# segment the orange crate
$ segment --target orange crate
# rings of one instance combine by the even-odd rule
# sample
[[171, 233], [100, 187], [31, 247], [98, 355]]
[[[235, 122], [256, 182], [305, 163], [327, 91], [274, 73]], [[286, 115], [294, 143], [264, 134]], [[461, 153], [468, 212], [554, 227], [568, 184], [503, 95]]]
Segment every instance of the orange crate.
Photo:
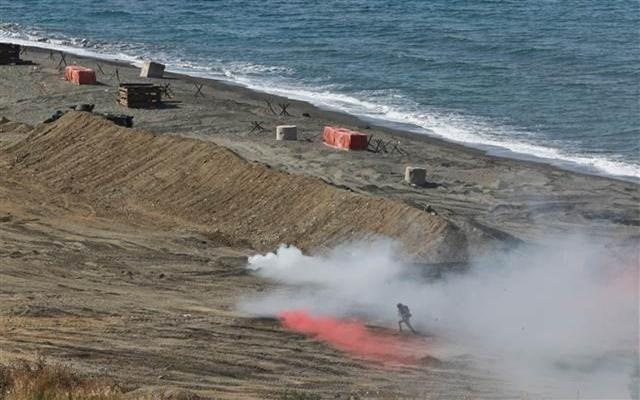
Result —
[[78, 66], [66, 66], [64, 74], [65, 79], [71, 82], [79, 85], [86, 84], [96, 84], [96, 74], [94, 70], [89, 68]]
[[323, 133], [323, 142], [327, 145], [335, 148], [347, 150], [366, 150], [368, 146], [368, 135], [360, 132], [354, 131], [344, 128], [325, 126]]

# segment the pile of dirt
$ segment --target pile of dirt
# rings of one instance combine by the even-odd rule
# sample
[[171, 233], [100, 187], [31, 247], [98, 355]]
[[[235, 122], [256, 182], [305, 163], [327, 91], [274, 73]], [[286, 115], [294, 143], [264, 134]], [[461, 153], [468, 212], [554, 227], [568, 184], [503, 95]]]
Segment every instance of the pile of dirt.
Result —
[[344, 239], [351, 240], [369, 235], [383, 235], [401, 240], [409, 253], [429, 262], [463, 261], [466, 256], [466, 241], [463, 233], [443, 218], [389, 199], [358, 194], [332, 186], [318, 179], [276, 171], [266, 166], [248, 162], [229, 150], [213, 143], [169, 135], [160, 135], [142, 130], [123, 128], [90, 113], [70, 112], [54, 123], [37, 126], [29, 136], [0, 153], [0, 157], [16, 171], [42, 183], [51, 190], [86, 199], [95, 209], [99, 217], [124, 217], [132, 222], [153, 221], [160, 224], [197, 227], [233, 243], [248, 245], [260, 251], [269, 250], [282, 243], [292, 244], [308, 251], [334, 245]]

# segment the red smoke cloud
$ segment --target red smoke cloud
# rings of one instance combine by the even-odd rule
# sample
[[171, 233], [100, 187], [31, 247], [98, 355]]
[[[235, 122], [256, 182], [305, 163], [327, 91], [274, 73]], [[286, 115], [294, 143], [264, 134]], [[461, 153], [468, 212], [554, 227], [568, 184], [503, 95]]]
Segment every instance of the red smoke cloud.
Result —
[[294, 310], [281, 312], [278, 317], [283, 327], [289, 330], [303, 334], [312, 338], [329, 344], [337, 349], [369, 360], [381, 362], [391, 362], [407, 364], [413, 364], [419, 360], [416, 343], [390, 334], [376, 333], [370, 331], [360, 322], [351, 320], [347, 321], [328, 317], [314, 317], [304, 311]]

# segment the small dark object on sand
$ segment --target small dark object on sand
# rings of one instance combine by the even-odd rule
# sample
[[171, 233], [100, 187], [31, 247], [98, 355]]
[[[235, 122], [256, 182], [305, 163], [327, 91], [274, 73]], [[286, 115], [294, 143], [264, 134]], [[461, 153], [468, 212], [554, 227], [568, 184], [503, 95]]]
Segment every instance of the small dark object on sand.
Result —
[[113, 122], [117, 125], [129, 128], [133, 128], [133, 116], [122, 114], [104, 114], [103, 116], [107, 119]]
[[310, 114], [305, 112], [306, 113], [302, 113], [302, 116], [310, 118], [308, 117], [312, 117], [311, 116]]
[[55, 121], [64, 115], [64, 112], [57, 110], [52, 116], [44, 121], [42, 122], [45, 123], [50, 123]]
[[95, 106], [95, 104], [77, 104], [79, 105], [74, 105], [69, 107], [69, 108], [77, 111], [92, 112]]

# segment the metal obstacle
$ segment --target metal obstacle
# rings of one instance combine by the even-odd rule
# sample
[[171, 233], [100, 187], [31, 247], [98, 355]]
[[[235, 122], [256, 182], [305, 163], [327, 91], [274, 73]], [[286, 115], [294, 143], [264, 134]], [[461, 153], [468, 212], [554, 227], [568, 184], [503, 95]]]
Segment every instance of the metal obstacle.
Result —
[[372, 135], [368, 138], [367, 150], [374, 153], [397, 153], [401, 155], [406, 155], [409, 153], [400, 147], [401, 143], [397, 140], [391, 140], [377, 139]]
[[60, 69], [64, 66], [66, 67], [68, 64], [66, 60], [66, 55], [62, 52], [58, 52], [60, 55], [60, 59], [58, 63], [56, 68], [59, 69]]
[[287, 110], [290, 105], [290, 103], [278, 103], [279, 106], [281, 110], [279, 114], [281, 116], [291, 116], [291, 115]]
[[270, 101], [266, 99], [264, 100], [267, 105], [268, 109], [273, 115], [277, 115], [276, 111], [274, 110]]
[[262, 132], [266, 131], [262, 124], [265, 123], [262, 121], [252, 121], [252, 127], [250, 131], [249, 130], [249, 135], [253, 134], [255, 132], [259, 133]]
[[194, 87], [195, 85], [196, 90], [194, 94], [194, 97], [205, 97], [202, 91], [204, 84], [193, 83]]
[[170, 99], [175, 95], [172, 89], [171, 88], [169, 83], [168, 83], [164, 85], [160, 85], [161, 91], [163, 95]]

